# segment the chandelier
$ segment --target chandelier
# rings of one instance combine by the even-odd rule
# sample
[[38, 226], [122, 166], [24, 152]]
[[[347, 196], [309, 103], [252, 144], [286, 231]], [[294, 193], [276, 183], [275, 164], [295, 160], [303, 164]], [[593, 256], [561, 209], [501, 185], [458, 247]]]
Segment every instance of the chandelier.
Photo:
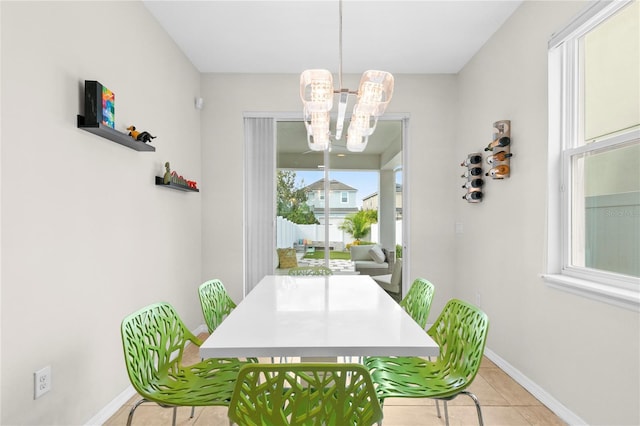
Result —
[[324, 69], [313, 69], [304, 71], [300, 78], [300, 94], [304, 107], [304, 118], [309, 148], [314, 151], [324, 151], [330, 147], [330, 112], [333, 106], [334, 95], [338, 95], [338, 114], [335, 132], [335, 140], [340, 140], [342, 136], [349, 95], [357, 95], [357, 100], [352, 112], [351, 119], [346, 135], [347, 141], [346, 146], [349, 151], [356, 152], [363, 152], [368, 142], [368, 137], [374, 132], [378, 119], [384, 112], [392, 96], [394, 84], [393, 74], [383, 71], [371, 70], [364, 72], [361, 78], [358, 90], [352, 91], [342, 87], [342, 0], [339, 0], [339, 88], [334, 90], [332, 73]]

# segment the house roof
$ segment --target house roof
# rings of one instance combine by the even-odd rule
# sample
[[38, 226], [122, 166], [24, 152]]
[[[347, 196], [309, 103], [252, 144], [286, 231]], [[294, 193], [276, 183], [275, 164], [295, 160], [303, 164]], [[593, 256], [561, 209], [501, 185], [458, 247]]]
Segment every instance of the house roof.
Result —
[[[330, 180], [330, 191], [358, 191], [356, 189], [336, 180]], [[321, 179], [309, 185], [304, 188], [306, 192], [310, 191], [319, 190], [324, 190], [324, 179]]]
[[[378, 192], [375, 192], [365, 197], [363, 197], [363, 201], [376, 196], [378, 195]], [[396, 193], [398, 192], [402, 192], [402, 184], [396, 183]]]

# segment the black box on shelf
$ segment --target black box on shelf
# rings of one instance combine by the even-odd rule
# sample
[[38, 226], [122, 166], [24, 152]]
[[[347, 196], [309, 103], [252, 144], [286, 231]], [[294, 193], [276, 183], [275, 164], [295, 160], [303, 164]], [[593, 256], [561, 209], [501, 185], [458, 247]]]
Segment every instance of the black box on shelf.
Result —
[[114, 120], [114, 93], [97, 81], [89, 80], [85, 80], [85, 124], [88, 125], [102, 124], [114, 128], [115, 125]]

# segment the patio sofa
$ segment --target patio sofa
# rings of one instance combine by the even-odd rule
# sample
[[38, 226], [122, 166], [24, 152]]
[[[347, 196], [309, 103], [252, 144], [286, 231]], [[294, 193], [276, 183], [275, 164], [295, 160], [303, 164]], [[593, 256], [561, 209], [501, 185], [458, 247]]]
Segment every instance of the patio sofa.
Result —
[[[355, 269], [362, 275], [368, 275], [373, 276], [391, 274], [392, 272], [394, 262], [395, 252], [382, 248], [377, 245], [352, 245], [350, 249], [351, 260], [355, 263]], [[380, 257], [380, 251], [384, 255]]]
[[[329, 244], [329, 250], [343, 251], [344, 249], [344, 244], [343, 242], [335, 241], [330, 241]], [[309, 247], [311, 247], [317, 250], [325, 250], [326, 246], [325, 242], [323, 241], [312, 241], [309, 245]]]

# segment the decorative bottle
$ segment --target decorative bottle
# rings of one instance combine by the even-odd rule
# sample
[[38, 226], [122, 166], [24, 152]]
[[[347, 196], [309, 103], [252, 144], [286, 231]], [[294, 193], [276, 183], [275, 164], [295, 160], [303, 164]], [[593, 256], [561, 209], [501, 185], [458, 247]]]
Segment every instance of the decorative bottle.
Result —
[[500, 179], [504, 178], [509, 175], [510, 169], [508, 165], [498, 165], [489, 170], [490, 171], [486, 173], [486, 176], [489, 176], [495, 179]]
[[462, 188], [471, 189], [477, 188], [481, 188], [482, 187], [484, 183], [483, 179], [479, 178], [477, 178], [469, 181], [462, 185]]
[[475, 164], [480, 164], [482, 161], [482, 156], [478, 154], [472, 154], [467, 157], [466, 160], [461, 163], [461, 166], [469, 166]]
[[488, 157], [487, 160], [488, 163], [491, 164], [504, 161], [508, 158], [512, 157], [513, 154], [505, 152], [506, 151], [499, 151], [499, 152]]
[[498, 147], [502, 147], [506, 146], [510, 144], [510, 139], [508, 136], [504, 136], [495, 140], [488, 144], [488, 146], [483, 150], [487, 151], [491, 151], [493, 148]]
[[480, 167], [473, 167], [464, 172], [461, 176], [461, 177], [480, 176], [482, 175], [482, 168]]
[[462, 198], [470, 202], [478, 202], [482, 200], [483, 194], [481, 191], [471, 191], [464, 195]]

